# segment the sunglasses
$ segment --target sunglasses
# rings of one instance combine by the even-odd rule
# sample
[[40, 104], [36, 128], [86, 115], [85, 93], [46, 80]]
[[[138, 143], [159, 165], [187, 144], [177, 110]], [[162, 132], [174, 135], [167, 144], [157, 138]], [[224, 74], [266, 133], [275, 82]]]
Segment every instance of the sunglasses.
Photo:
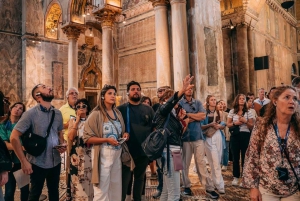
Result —
[[80, 109], [80, 108], [84, 109], [87, 108], [87, 105], [83, 104], [81, 107], [81, 105], [77, 105], [76, 108], [76, 109]]
[[78, 95], [78, 93], [76, 92], [70, 92], [69, 95]]

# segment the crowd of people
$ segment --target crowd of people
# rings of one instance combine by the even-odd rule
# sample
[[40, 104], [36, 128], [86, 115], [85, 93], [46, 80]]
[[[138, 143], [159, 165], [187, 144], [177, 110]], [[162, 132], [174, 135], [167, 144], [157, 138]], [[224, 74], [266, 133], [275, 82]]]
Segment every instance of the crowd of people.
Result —
[[[62, 163], [66, 163], [66, 177], [67, 191], [66, 200], [91, 201], [145, 201], [146, 170], [149, 164], [152, 176], [158, 179], [157, 191], [151, 196], [162, 201], [180, 201], [182, 195], [189, 196], [193, 194], [189, 174], [190, 165], [193, 155], [195, 162], [195, 171], [209, 198], [218, 199], [220, 194], [226, 194], [222, 171], [226, 171], [230, 160], [233, 166], [231, 185], [250, 189], [250, 197], [252, 201], [285, 200], [300, 200], [300, 125], [299, 106], [300, 76], [294, 79], [291, 86], [272, 87], [267, 95], [263, 88], [259, 88], [257, 99], [252, 92], [245, 94], [238, 94], [233, 101], [232, 109], [228, 108], [225, 100], [219, 100], [212, 94], [207, 96], [203, 103], [193, 97], [193, 77], [187, 75], [183, 80], [182, 87], [176, 91], [167, 86], [158, 87], [156, 97], [142, 96], [140, 83], [132, 81], [127, 84], [128, 102], [116, 107], [116, 86], [106, 85], [101, 89], [97, 107], [91, 108], [87, 99], [78, 99], [79, 91], [74, 87], [69, 88], [66, 94], [67, 102], [58, 110], [51, 105], [54, 95], [52, 88], [43, 84], [36, 85], [32, 90], [32, 96], [38, 104], [26, 111], [25, 105], [20, 102], [14, 103], [0, 125], [0, 186], [5, 185], [4, 200], [1, 186], [0, 190], [0, 201], [13, 201], [17, 183], [13, 173], [21, 169], [25, 174], [30, 175], [30, 183], [20, 188], [20, 201], [39, 201], [45, 181], [48, 189], [48, 197], [50, 201], [59, 201], [59, 183]], [[141, 145], [151, 133], [159, 129], [164, 129], [168, 131], [167, 143], [158, 159], [150, 161]], [[45, 138], [47, 142], [42, 153], [38, 155], [27, 153], [23, 138], [28, 132]], [[67, 156], [62, 159], [63, 154]]]

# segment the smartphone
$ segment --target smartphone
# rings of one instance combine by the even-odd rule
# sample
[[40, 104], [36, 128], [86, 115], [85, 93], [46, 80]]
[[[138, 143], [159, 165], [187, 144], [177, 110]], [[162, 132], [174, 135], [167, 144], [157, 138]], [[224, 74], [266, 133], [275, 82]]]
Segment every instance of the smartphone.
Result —
[[53, 149], [64, 148], [68, 147], [65, 145], [57, 145], [53, 147]]
[[76, 117], [72, 115], [70, 115], [70, 121], [72, 119], [76, 119]]
[[121, 138], [117, 139], [118, 143], [121, 144], [125, 142], [127, 138]]

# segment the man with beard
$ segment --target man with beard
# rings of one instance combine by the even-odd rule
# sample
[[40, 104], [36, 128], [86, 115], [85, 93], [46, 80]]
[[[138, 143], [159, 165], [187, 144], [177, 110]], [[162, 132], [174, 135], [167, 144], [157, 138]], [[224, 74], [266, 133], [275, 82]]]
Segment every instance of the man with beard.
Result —
[[[126, 132], [130, 134], [130, 137], [127, 143], [129, 151], [133, 158], [135, 164], [135, 168], [133, 172], [134, 177], [133, 192], [133, 197], [134, 201], [141, 201], [142, 193], [144, 182], [144, 178], [149, 160], [142, 149], [141, 144], [152, 131], [152, 120], [154, 116], [154, 111], [150, 106], [140, 103], [141, 95], [141, 88], [139, 82], [132, 81], [127, 84], [127, 94], [129, 99], [128, 102], [118, 107], [123, 116], [126, 127]], [[126, 197], [127, 187], [128, 187], [131, 176], [130, 168], [124, 165], [122, 167], [122, 201], [124, 201]]]
[[63, 136], [66, 141], [67, 141], [68, 137], [68, 128], [69, 124], [70, 116], [76, 116], [75, 111], [75, 104], [78, 99], [78, 90], [74, 87], [72, 87], [68, 89], [66, 93], [67, 103], [64, 105], [59, 109], [61, 112], [62, 113], [64, 130]]
[[[60, 153], [66, 152], [66, 145], [64, 141], [62, 132], [63, 126], [62, 116], [60, 111], [54, 108], [51, 104], [51, 102], [54, 97], [53, 91], [51, 87], [39, 84], [32, 89], [32, 96], [38, 103], [38, 104], [24, 113], [14, 128], [10, 138], [11, 143], [16, 154], [21, 162], [21, 166], [24, 173], [30, 175], [30, 180], [31, 184], [29, 197], [28, 201], [38, 201], [46, 179], [48, 190], [48, 197], [50, 201], [59, 201], [59, 191], [58, 193], [61, 164], [61, 160]], [[53, 114], [55, 115], [49, 134], [46, 147], [43, 153], [38, 156], [33, 156], [27, 153], [25, 158], [21, 143], [20, 138], [29, 128], [34, 134], [45, 137]], [[61, 145], [59, 149], [57, 145]]]

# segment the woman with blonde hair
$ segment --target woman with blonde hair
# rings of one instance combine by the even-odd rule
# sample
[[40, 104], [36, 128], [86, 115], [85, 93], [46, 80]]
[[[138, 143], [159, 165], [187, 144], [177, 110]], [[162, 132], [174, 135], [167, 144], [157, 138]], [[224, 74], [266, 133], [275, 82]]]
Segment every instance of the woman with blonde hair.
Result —
[[246, 155], [245, 164], [243, 174], [242, 186], [250, 189], [250, 193], [251, 201], [285, 201], [293, 201], [300, 200], [300, 184], [299, 182], [300, 176], [300, 118], [297, 109], [298, 105], [297, 100], [297, 93], [296, 89], [290, 86], [280, 86], [275, 89], [273, 96], [264, 116], [257, 121], [254, 127], [248, 149]]
[[[206, 136], [205, 143], [205, 150], [208, 161], [211, 168], [211, 173], [213, 182], [215, 186], [220, 194], [225, 194], [224, 181], [221, 172], [221, 163], [223, 150], [225, 143], [223, 139], [222, 131], [221, 130], [225, 128], [225, 124], [222, 114], [220, 110], [216, 110], [216, 98], [212, 95], [208, 95], [206, 99], [206, 117], [201, 123], [201, 127], [204, 132]], [[213, 127], [213, 132], [212, 136], [208, 136], [208, 129], [212, 130]]]
[[106, 85], [101, 90], [98, 104], [89, 116], [85, 124], [83, 141], [93, 146], [92, 151], [92, 177], [91, 181], [94, 185], [94, 200], [99, 201], [120, 201], [122, 197], [122, 167], [121, 158], [122, 148], [119, 140], [124, 140], [120, 138], [129, 139], [129, 134], [125, 132], [125, 125], [120, 111], [116, 109], [115, 105], [116, 99], [116, 86]]

